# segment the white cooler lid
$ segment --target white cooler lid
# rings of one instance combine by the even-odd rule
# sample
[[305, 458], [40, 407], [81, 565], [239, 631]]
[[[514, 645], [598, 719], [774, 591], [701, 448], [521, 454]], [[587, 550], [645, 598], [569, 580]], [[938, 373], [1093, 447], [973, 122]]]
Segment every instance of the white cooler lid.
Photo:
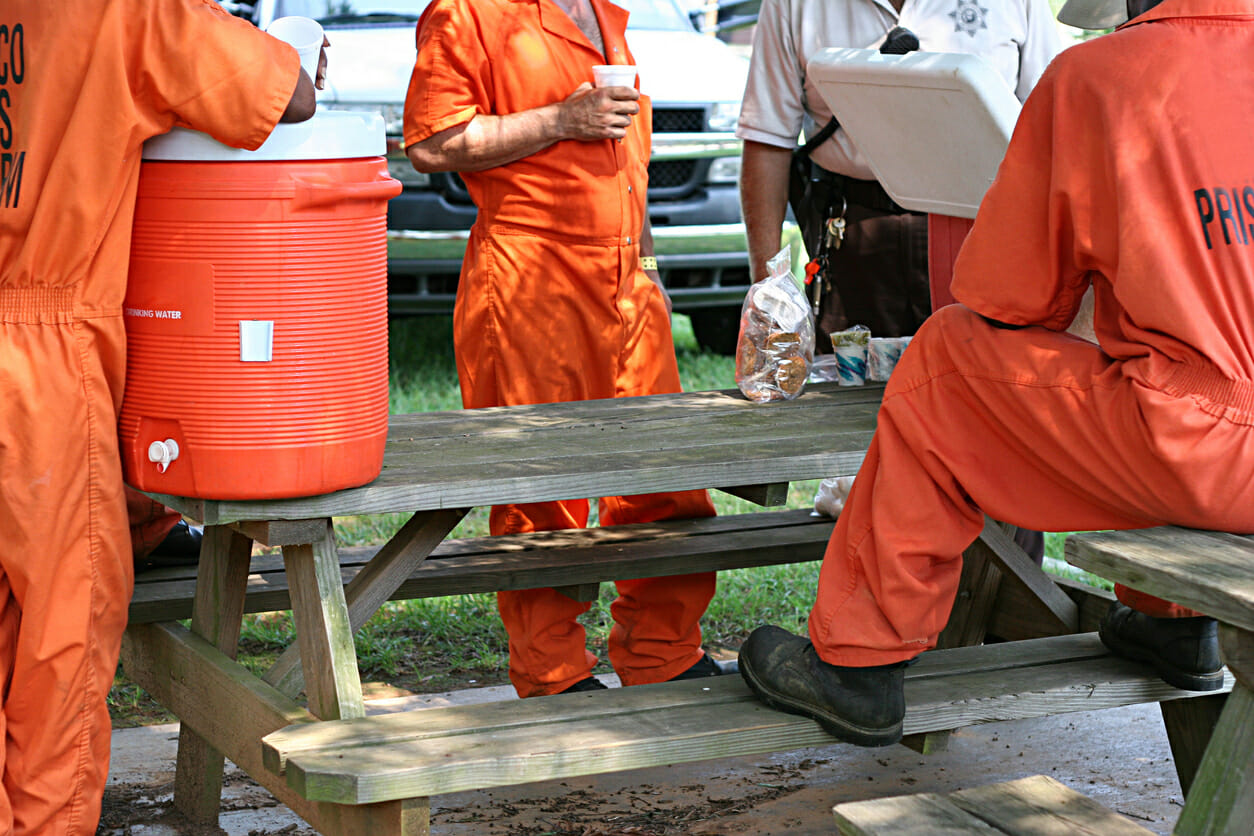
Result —
[[994, 179], [1020, 111], [1020, 103], [1003, 78], [986, 60], [970, 54], [914, 52], [903, 55], [886, 55], [874, 50], [840, 48], [821, 51], [808, 63], [808, 72], [842, 127], [869, 162], [879, 182], [896, 202], [910, 210], [974, 219], [981, 199]]
[[382, 156], [386, 151], [385, 127], [381, 113], [325, 110], [316, 112], [311, 119], [298, 123], [279, 123], [268, 138], [255, 152], [224, 145], [206, 134], [180, 127], [146, 141], [142, 155], [144, 160], [177, 161], [272, 161], [337, 159]]

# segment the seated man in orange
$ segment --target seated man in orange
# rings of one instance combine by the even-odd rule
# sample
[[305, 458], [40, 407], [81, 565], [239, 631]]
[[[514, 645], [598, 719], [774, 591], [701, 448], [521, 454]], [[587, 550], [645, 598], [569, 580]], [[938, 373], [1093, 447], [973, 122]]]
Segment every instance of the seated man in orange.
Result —
[[[460, 276], [453, 335], [464, 407], [472, 408], [659, 394], [681, 390], [669, 318], [670, 304], [657, 273], [645, 203], [651, 139], [650, 106], [634, 86], [592, 87], [593, 65], [634, 63], [625, 38], [626, 12], [604, 0], [555, 0], [551, 3], [508, 0], [435, 0], [418, 23], [418, 51], [405, 108], [405, 139], [408, 157], [419, 171], [459, 171], [478, 209]], [[714, 573], [619, 581], [607, 654], [625, 686], [717, 674], [722, 670], [702, 651], [699, 621], [715, 591]], [[510, 639], [510, 678], [521, 697], [605, 688], [590, 672], [598, 659], [586, 649], [584, 628], [575, 619], [590, 607], [552, 588], [498, 593], [498, 607]], [[604, 525], [710, 516], [715, 512], [705, 491], [600, 498], [599, 522]], [[587, 499], [494, 507], [489, 527], [493, 534], [585, 527], [590, 514]]]
[[[1099, 25], [1135, 18], [1111, 35], [1071, 47], [1053, 61], [1024, 106], [1006, 156], [956, 263], [953, 290], [960, 303], [936, 311], [916, 336], [886, 388], [875, 437], [825, 554], [807, 640], [772, 626], [755, 629], [741, 650], [740, 671], [753, 691], [772, 705], [814, 718], [833, 735], [861, 745], [887, 745], [902, 736], [904, 665], [936, 643], [955, 599], [963, 550], [980, 532], [985, 514], [1029, 528], [1063, 531], [1137, 528], [1165, 524], [1254, 533], [1254, 286], [1254, 153], [1247, 139], [1254, 133], [1254, 7], [1246, 0], [1127, 0], [1069, 0], [1062, 19]], [[1120, 587], [1101, 628], [1102, 640], [1116, 653], [1153, 662], [1163, 679], [1180, 688], [1209, 691], [1223, 684], [1213, 620]], [[1065, 334], [1088, 287], [1094, 290], [1097, 345]]]
[[226, 13], [212, 0], [7, 0], [0, 7], [0, 534], [0, 674], [4, 682], [0, 792], [0, 830], [2, 834], [80, 836], [95, 833], [108, 768], [111, 722], [105, 699], [114, 678], [132, 590], [132, 558], [116, 425], [125, 374], [125, 338], [122, 310], [143, 141], [178, 124], [202, 130], [231, 145], [256, 149], [279, 121], [307, 120], [314, 112], [314, 83], [301, 71], [297, 51]]

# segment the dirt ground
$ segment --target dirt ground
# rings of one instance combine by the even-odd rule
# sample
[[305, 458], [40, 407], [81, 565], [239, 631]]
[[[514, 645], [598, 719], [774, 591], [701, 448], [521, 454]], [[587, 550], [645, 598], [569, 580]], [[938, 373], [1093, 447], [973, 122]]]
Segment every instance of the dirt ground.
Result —
[[[835, 831], [830, 807], [841, 802], [915, 792], [941, 792], [1044, 773], [1114, 809], [1156, 834], [1169, 835], [1183, 802], [1156, 704], [972, 727], [953, 733], [946, 751], [924, 756], [900, 746], [869, 750], [842, 744], [763, 756], [735, 758], [448, 795], [432, 799], [431, 833], [437, 836], [827, 836]], [[114, 761], [99, 836], [314, 836], [314, 831], [228, 763], [220, 827], [193, 826], [172, 810], [176, 725], [170, 724], [115, 732]]]

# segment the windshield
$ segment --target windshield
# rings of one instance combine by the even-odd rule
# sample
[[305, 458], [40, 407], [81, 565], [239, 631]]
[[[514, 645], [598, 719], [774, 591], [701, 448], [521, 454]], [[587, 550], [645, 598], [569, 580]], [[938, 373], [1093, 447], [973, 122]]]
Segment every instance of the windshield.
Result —
[[[385, 22], [401, 20], [416, 20], [428, 4], [429, 0], [276, 0], [274, 17], [297, 15], [315, 18], [324, 24], [360, 22]], [[616, 0], [616, 4], [630, 11], [629, 28], [660, 30], [692, 30], [692, 23], [674, 0]]]

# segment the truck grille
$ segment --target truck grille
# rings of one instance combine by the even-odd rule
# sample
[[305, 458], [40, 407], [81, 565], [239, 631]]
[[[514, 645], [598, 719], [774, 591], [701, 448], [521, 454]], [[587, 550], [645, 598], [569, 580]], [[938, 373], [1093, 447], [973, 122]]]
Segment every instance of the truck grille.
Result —
[[653, 133], [682, 133], [701, 132], [705, 130], [705, 110], [701, 108], [654, 108], [652, 121]]
[[667, 160], [651, 162], [648, 167], [650, 191], [661, 189], [665, 190], [695, 186], [695, 177], [698, 160]]

